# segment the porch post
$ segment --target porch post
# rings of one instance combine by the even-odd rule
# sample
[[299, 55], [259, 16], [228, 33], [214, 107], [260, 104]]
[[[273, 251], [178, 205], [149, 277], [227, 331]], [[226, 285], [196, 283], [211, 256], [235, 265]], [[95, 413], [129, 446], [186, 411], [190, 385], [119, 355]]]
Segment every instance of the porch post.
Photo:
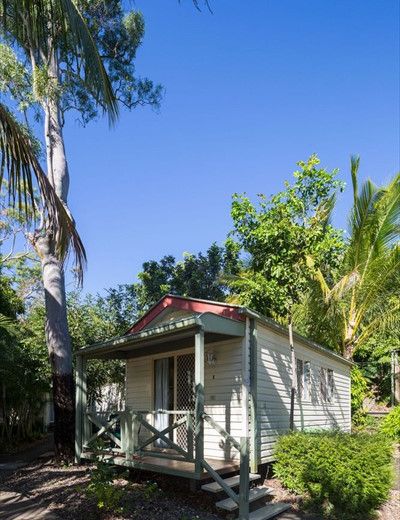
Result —
[[87, 358], [83, 356], [80, 356], [82, 365], [81, 380], [81, 397], [82, 435], [82, 450], [86, 443], [90, 437], [90, 424], [89, 419], [87, 413]]
[[195, 335], [195, 390], [196, 394], [195, 417], [195, 472], [199, 475], [202, 471], [202, 461], [204, 457], [204, 421], [203, 417], [204, 409], [204, 330], [200, 329]]
[[75, 365], [75, 390], [76, 394], [75, 401], [75, 463], [79, 464], [81, 462], [82, 444], [83, 419], [82, 408], [82, 399], [83, 359], [81, 355], [77, 355]]
[[242, 413], [242, 433], [240, 441], [240, 472], [239, 495], [239, 520], [248, 520], [249, 516], [249, 428], [249, 410], [250, 366], [250, 320], [246, 317], [246, 322], [245, 335], [242, 344], [242, 380], [241, 391]]
[[255, 319], [251, 317], [250, 322], [250, 446], [251, 444], [250, 453], [250, 468], [252, 473], [257, 473], [260, 460], [260, 453], [259, 451], [260, 445], [258, 414], [258, 406], [257, 389], [258, 385], [257, 380], [258, 353], [257, 336], [257, 328]]

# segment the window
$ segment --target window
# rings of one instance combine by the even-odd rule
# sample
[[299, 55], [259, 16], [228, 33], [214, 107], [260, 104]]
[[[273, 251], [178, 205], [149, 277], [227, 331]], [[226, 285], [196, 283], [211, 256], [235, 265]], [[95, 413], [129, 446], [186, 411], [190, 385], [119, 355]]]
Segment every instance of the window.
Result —
[[328, 369], [321, 366], [320, 373], [320, 388], [321, 398], [323, 402], [332, 402], [334, 398], [334, 373], [332, 369]]
[[297, 386], [297, 398], [306, 400], [309, 399], [310, 374], [310, 361], [305, 361], [301, 359], [296, 359]]
[[328, 398], [329, 402], [333, 402], [334, 398], [334, 374], [332, 369], [328, 369], [327, 373], [328, 389]]

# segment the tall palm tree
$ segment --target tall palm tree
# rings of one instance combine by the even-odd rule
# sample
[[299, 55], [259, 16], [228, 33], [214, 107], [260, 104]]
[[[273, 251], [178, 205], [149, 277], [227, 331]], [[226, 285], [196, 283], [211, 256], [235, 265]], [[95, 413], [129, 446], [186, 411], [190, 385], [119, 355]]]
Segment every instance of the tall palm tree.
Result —
[[353, 205], [349, 218], [349, 239], [339, 278], [333, 286], [329, 286], [319, 269], [313, 271], [323, 295], [323, 304], [324, 310], [337, 326], [338, 341], [345, 357], [351, 359], [357, 349], [379, 330], [395, 325], [400, 318], [400, 310], [399, 299], [394, 296], [400, 285], [400, 174], [396, 174], [386, 186], [378, 187], [369, 180], [365, 181], [359, 190], [358, 183], [359, 157], [351, 157], [351, 171], [353, 190]]

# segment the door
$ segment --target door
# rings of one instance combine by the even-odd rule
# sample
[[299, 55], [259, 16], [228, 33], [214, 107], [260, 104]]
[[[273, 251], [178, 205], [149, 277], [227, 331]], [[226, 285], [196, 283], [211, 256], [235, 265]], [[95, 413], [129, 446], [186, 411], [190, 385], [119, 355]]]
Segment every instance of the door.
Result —
[[[176, 410], [194, 410], [195, 406], [195, 354], [185, 354], [183, 355], [178, 355], [176, 361]], [[184, 424], [175, 430], [175, 442], [184, 449], [187, 449], [187, 432], [186, 425]], [[177, 420], [185, 416], [183, 415], [177, 415]]]
[[[154, 360], [154, 400], [155, 410], [169, 410], [173, 409], [174, 399], [174, 358], [172, 357]], [[154, 426], [157, 430], [161, 431], [168, 427], [170, 422], [170, 415], [164, 413], [155, 414]], [[166, 443], [158, 438], [155, 442], [156, 447], [166, 447]], [[169, 434], [166, 435], [168, 438]]]
[[[178, 411], [194, 410], [195, 406], [195, 354], [183, 354], [172, 357], [158, 359], [154, 361], [154, 410], [178, 410]], [[154, 421], [154, 427], [160, 431], [166, 428], [176, 421], [184, 417], [184, 414], [172, 415], [174, 414], [156, 413]], [[173, 438], [174, 442], [184, 449], [187, 449], [188, 444], [186, 423], [173, 430], [174, 433]], [[157, 438], [155, 446], [162, 448], [166, 448], [166, 443]], [[170, 433], [165, 436], [169, 437]]]

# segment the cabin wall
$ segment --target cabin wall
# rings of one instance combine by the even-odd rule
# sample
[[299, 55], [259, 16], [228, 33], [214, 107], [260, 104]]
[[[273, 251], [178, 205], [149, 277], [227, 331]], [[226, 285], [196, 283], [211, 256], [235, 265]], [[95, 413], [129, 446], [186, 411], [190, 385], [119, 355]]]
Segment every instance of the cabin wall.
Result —
[[[232, 340], [205, 345], [206, 358], [205, 367], [205, 412], [210, 414], [212, 418], [238, 440], [241, 435], [241, 404], [240, 400], [241, 388], [241, 366], [242, 338], [236, 338]], [[173, 352], [169, 352], [162, 355], [142, 357], [128, 360], [126, 366], [126, 406], [134, 410], [154, 410], [154, 376], [153, 372], [154, 360], [163, 357], [194, 352], [193, 348]], [[205, 458], [227, 460], [238, 457], [237, 451], [225, 443], [221, 437], [212, 427], [205, 423], [204, 442], [204, 450]], [[207, 352], [214, 352], [215, 364], [210, 366], [207, 362]], [[149, 436], [143, 427], [139, 434], [139, 438], [143, 439]], [[150, 423], [151, 416], [147, 416]]]
[[[273, 460], [273, 448], [278, 435], [289, 431], [291, 382], [291, 358], [288, 337], [258, 323], [257, 328], [257, 409], [259, 454], [260, 464]], [[296, 357], [310, 363], [310, 381], [309, 386], [310, 394], [308, 399], [299, 399], [296, 395], [295, 400], [294, 417], [295, 429], [304, 430], [328, 428], [338, 428], [347, 432], [351, 427], [350, 396], [350, 367], [326, 354], [317, 352], [300, 341], [295, 341], [294, 345]], [[331, 402], [327, 402], [322, 399], [320, 388], [320, 370], [321, 366], [333, 370], [334, 386], [334, 394]]]

